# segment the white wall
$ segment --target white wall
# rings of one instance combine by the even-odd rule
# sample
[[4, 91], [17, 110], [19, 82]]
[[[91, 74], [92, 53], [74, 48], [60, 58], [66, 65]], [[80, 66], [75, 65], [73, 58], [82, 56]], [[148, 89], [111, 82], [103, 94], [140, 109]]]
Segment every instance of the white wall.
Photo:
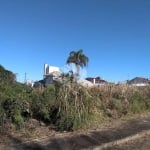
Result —
[[51, 66], [49, 66], [49, 73], [51, 73], [55, 71], [61, 72], [60, 71], [59, 67]]
[[60, 68], [55, 66], [51, 66], [47, 64], [44, 64], [44, 75], [47, 75], [51, 73], [56, 71], [59, 72], [60, 72]]

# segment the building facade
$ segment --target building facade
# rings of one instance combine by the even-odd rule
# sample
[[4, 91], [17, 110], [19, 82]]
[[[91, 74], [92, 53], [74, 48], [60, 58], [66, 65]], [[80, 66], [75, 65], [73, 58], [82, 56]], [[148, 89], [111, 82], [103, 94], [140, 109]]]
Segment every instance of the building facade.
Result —
[[51, 66], [47, 64], [44, 64], [44, 77], [51, 74], [51, 73], [56, 72], [60, 72], [60, 68], [55, 66]]

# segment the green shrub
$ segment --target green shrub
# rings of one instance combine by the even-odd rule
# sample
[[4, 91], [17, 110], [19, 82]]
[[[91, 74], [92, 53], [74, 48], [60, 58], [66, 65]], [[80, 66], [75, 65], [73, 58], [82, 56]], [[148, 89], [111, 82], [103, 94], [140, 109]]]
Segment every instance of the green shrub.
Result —
[[20, 113], [16, 113], [15, 115], [14, 113], [13, 119], [13, 123], [15, 123], [17, 129], [20, 129], [24, 127], [24, 120]]
[[33, 118], [46, 123], [55, 125], [57, 130], [74, 130], [85, 127], [94, 125], [104, 120], [111, 119], [111, 118], [116, 119], [120, 117], [129, 113], [140, 113], [146, 111], [150, 111], [150, 86], [142, 87], [137, 87], [124, 84], [120, 85], [110, 84], [98, 87], [86, 88], [76, 83], [72, 80], [71, 82], [69, 77], [64, 74], [62, 77], [62, 82], [56, 82], [52, 85], [49, 85], [45, 87], [36, 88], [32, 88], [20, 83], [16, 82], [13, 73], [7, 70], [0, 66], [0, 126], [2, 126], [6, 123], [10, 122], [16, 125], [17, 129], [23, 127], [25, 120], [26, 122], [29, 118]]

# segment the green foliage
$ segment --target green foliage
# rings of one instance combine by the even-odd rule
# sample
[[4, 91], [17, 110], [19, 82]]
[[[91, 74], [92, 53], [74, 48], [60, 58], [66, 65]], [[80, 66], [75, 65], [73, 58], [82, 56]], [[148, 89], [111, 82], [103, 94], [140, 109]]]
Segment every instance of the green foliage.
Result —
[[15, 74], [14, 74], [10, 71], [5, 69], [4, 67], [0, 65], [0, 82], [1, 84], [6, 83], [4, 84], [8, 83], [12, 83], [15, 82], [16, 77]]
[[62, 131], [66, 130], [67, 131], [71, 131], [73, 128], [73, 116], [72, 116], [67, 115], [66, 117], [66, 114], [60, 114], [59, 119], [58, 118], [55, 124], [57, 128], [57, 130]]
[[131, 98], [130, 105], [130, 111], [133, 113], [138, 113], [143, 112], [149, 109], [150, 109], [149, 105], [150, 106], [149, 96], [148, 98], [145, 94], [146, 93], [142, 93], [144, 92], [138, 89], [138, 91], [134, 92]]
[[3, 102], [2, 107], [5, 112], [4, 116], [5, 115], [7, 119], [11, 120], [11, 122], [15, 124], [17, 128], [21, 128], [23, 126], [24, 120], [22, 115], [21, 114], [21, 109], [19, 103], [19, 102], [14, 99], [7, 99]]
[[92, 126], [108, 119], [116, 119], [125, 115], [132, 113], [139, 113], [147, 111], [150, 111], [150, 86], [142, 87], [137, 87], [126, 85], [113, 85], [113, 84], [97, 87], [90, 88], [86, 88], [78, 84], [71, 79], [72, 75], [62, 75], [62, 82], [56, 82], [52, 85], [40, 88], [32, 88], [20, 83], [16, 82], [12, 72], [6, 70], [0, 65], [0, 129], [4, 128], [5, 124], [12, 123], [16, 125], [17, 129], [23, 128], [25, 123], [28, 119], [33, 118], [44, 122], [48, 125], [53, 124], [57, 130], [75, 130], [80, 128], [84, 128]]
[[16, 111], [15, 114], [14, 113], [12, 120], [13, 118], [13, 124], [14, 122], [17, 128], [18, 129], [22, 128], [24, 125], [24, 121], [23, 117], [19, 111]]
[[0, 127], [3, 127], [6, 121], [6, 114], [4, 110], [0, 104]]
[[76, 67], [76, 74], [75, 72], [74, 76], [76, 80], [79, 75], [79, 71], [81, 67], [82, 68], [86, 66], [87, 66], [88, 62], [89, 62], [89, 58], [84, 54], [83, 55], [83, 50], [81, 49], [77, 51], [71, 51], [68, 58], [67, 59], [66, 63], [68, 64], [72, 64], [71, 63], [75, 65]]

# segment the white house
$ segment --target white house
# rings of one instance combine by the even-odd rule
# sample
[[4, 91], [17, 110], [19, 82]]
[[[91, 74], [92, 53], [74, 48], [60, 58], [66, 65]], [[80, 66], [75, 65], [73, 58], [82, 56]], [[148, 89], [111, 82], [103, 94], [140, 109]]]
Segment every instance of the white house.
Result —
[[52, 84], [54, 80], [56, 80], [60, 78], [61, 74], [60, 68], [55, 66], [51, 66], [47, 64], [44, 64], [44, 77], [43, 82], [44, 80], [45, 85]]
[[132, 85], [135, 86], [147, 86], [150, 82], [150, 80], [149, 80], [145, 78], [139, 77], [137, 77], [133, 79], [128, 81], [127, 83]]
[[56, 72], [60, 72], [60, 68], [55, 66], [51, 66], [47, 64], [44, 64], [44, 77], [51, 74], [51, 73]]

